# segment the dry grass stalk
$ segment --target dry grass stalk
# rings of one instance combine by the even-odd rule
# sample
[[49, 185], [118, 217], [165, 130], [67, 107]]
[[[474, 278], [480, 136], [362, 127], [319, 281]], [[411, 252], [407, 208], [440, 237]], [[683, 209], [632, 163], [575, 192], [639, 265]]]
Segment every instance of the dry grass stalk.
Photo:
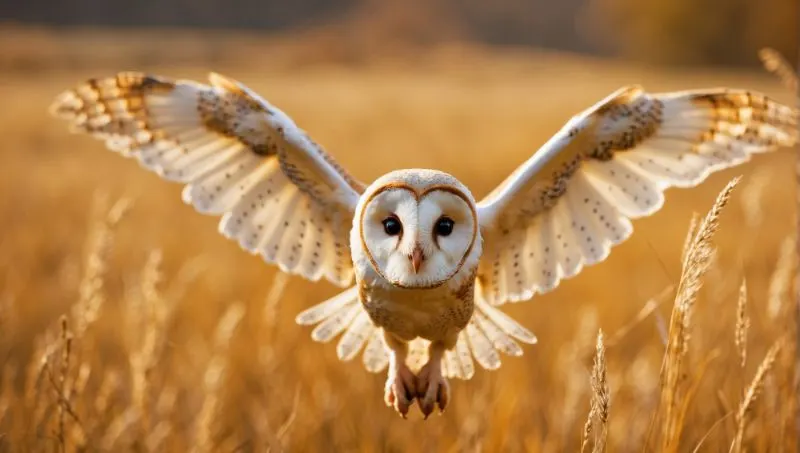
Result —
[[[149, 383], [152, 371], [155, 366], [163, 346], [165, 325], [170, 305], [163, 298], [159, 289], [159, 284], [162, 278], [160, 269], [162, 258], [161, 250], [153, 250], [149, 255], [142, 273], [141, 292], [141, 303], [131, 302], [128, 315], [130, 319], [138, 320], [132, 328], [139, 333], [138, 344], [134, 344], [129, 356], [132, 378], [132, 385], [131, 390], [133, 403], [137, 409], [140, 420], [140, 425], [143, 433], [149, 432], [151, 425], [149, 408], [150, 404]], [[131, 299], [138, 301], [138, 297]]]
[[43, 427], [47, 421], [45, 418], [45, 412], [47, 405], [42, 403], [44, 393], [42, 388], [47, 372], [51, 357], [55, 352], [57, 348], [57, 338], [51, 328], [34, 338], [34, 350], [31, 361], [26, 368], [25, 395], [23, 406], [29, 413], [29, 419], [27, 422], [27, 429], [33, 429], [39, 432], [43, 431]]
[[590, 437], [592, 433], [593, 422], [595, 415], [591, 407], [583, 428], [581, 444], [581, 453], [585, 452], [587, 445], [588, 447]]
[[585, 362], [592, 356], [588, 352], [595, 340], [595, 334], [597, 330], [598, 316], [596, 308], [590, 305], [583, 308], [579, 315], [578, 326], [575, 333], [570, 340], [560, 347], [555, 369], [556, 375], [562, 377], [564, 389], [563, 397], [551, 402], [553, 419], [559, 421], [557, 425], [560, 432], [553, 441], [556, 445], [552, 449], [564, 448], [564, 444], [573, 438], [576, 424], [579, 420], [578, 408], [590, 390], [588, 383], [582, 376], [586, 367]]
[[742, 445], [747, 421], [747, 417], [763, 388], [766, 375], [772, 369], [778, 354], [783, 346], [783, 338], [774, 343], [759, 366], [752, 381], [745, 391], [743, 398], [736, 413], [736, 432], [734, 440], [731, 446], [731, 452], [738, 453], [742, 451]]
[[720, 193], [711, 209], [695, 229], [690, 227], [690, 239], [687, 239], [683, 262], [683, 266], [670, 322], [666, 352], [662, 362], [660, 411], [663, 411], [661, 439], [662, 451], [677, 451], [682, 430], [681, 389], [684, 374], [683, 365], [690, 338], [691, 322], [694, 305], [699, 291], [702, 285], [702, 278], [709, 268], [715, 251], [711, 241], [718, 228], [720, 215], [728, 201], [734, 188], [739, 181], [738, 177], [730, 181]]
[[273, 329], [278, 319], [278, 307], [291, 277], [288, 273], [278, 272], [273, 278], [272, 284], [266, 298], [263, 313], [263, 322], [268, 332], [272, 332]]
[[776, 50], [768, 48], [762, 48], [759, 52], [759, 56], [765, 68], [770, 72], [778, 76], [786, 87], [795, 92], [798, 90], [799, 82], [798, 76], [790, 63]]
[[75, 322], [75, 337], [82, 337], [85, 331], [97, 318], [99, 311], [105, 300], [105, 295], [103, 291], [104, 278], [107, 271], [108, 256], [113, 246], [113, 233], [116, 227], [129, 210], [132, 205], [131, 201], [127, 199], [120, 199], [109, 209], [106, 195], [98, 195], [95, 201], [94, 223], [92, 232], [89, 237], [87, 257], [79, 292], [79, 299], [73, 308], [73, 318]]
[[594, 363], [590, 379], [592, 394], [589, 414], [584, 427], [581, 445], [581, 452], [585, 451], [589, 441], [589, 437], [593, 434], [593, 453], [597, 453], [605, 451], [608, 433], [608, 419], [610, 404], [610, 393], [607, 378], [604, 338], [602, 329], [598, 333], [595, 351]]
[[118, 451], [122, 449], [119, 446], [129, 433], [130, 428], [134, 426], [138, 418], [137, 412], [135, 407], [131, 406], [124, 410], [113, 419], [104, 433], [101, 443], [103, 451]]
[[62, 348], [61, 361], [58, 379], [59, 414], [58, 431], [58, 437], [62, 451], [66, 451], [65, 438], [65, 421], [66, 415], [70, 402], [70, 391], [67, 378], [68, 377], [72, 344], [72, 337], [69, 331], [67, 318], [63, 316], [61, 320], [62, 336]]
[[[73, 336], [69, 328], [68, 319], [65, 315], [60, 318], [60, 336], [57, 345], [50, 349], [50, 353], [44, 357], [43, 372], [47, 377], [56, 398], [57, 417], [55, 429], [53, 434], [58, 443], [60, 451], [66, 451], [68, 442], [67, 423], [68, 418], [80, 426], [81, 422], [72, 405], [72, 395], [70, 374], [73, 344]], [[53, 358], [59, 352], [59, 364], [53, 364]], [[48, 416], [41, 420], [36, 420], [42, 424], [47, 423]]]
[[[52, 415], [56, 416], [53, 434], [62, 452], [70, 445], [77, 449], [85, 448], [87, 440], [87, 431], [72, 403], [82, 396], [91, 375], [91, 365], [83, 357], [89, 358], [92, 354], [84, 335], [89, 326], [97, 320], [105, 298], [103, 289], [108, 257], [112, 248], [115, 228], [131, 206], [129, 201], [122, 199], [109, 208], [107, 197], [99, 195], [95, 198], [92, 230], [88, 237], [85, 266], [79, 289], [79, 300], [73, 305], [70, 317], [62, 316], [58, 335], [54, 325], [35, 341], [34, 357], [41, 357], [38, 368], [30, 365], [25, 387], [26, 407], [34, 413], [31, 422], [37, 432], [44, 434], [52, 422]], [[45, 377], [56, 395], [54, 415], [46, 400], [41, 398], [42, 390], [40, 384]]]
[[744, 368], [746, 363], [747, 351], [747, 336], [750, 325], [750, 319], [747, 313], [747, 293], [746, 280], [743, 280], [740, 288], [737, 306], [737, 315], [735, 327], [735, 344], [740, 360], [741, 367]]
[[598, 333], [596, 348], [596, 354], [591, 379], [591, 385], [593, 393], [592, 403], [597, 421], [597, 425], [594, 431], [594, 444], [593, 453], [604, 452], [607, 439], [607, 429], [610, 404], [610, 399], [609, 388], [607, 378], [605, 356], [605, 350], [602, 329]]
[[796, 260], [797, 256], [795, 248], [796, 240], [792, 237], [787, 237], [782, 243], [778, 260], [775, 268], [770, 279], [767, 312], [770, 319], [775, 320], [786, 316], [785, 310], [790, 306], [792, 280], [795, 274], [796, 268]]
[[699, 222], [700, 218], [699, 213], [693, 211], [690, 221], [688, 230], [682, 248], [681, 262], [684, 269], [686, 266], [686, 262], [689, 251], [696, 234], [699, 226]]
[[261, 422], [267, 435], [267, 442], [268, 446], [266, 450], [269, 453], [276, 451], [286, 451], [289, 435], [293, 425], [297, 417], [300, 404], [300, 387], [298, 386], [295, 390], [294, 396], [291, 409], [285, 420], [274, 434], [265, 415], [264, 414]]
[[[793, 280], [797, 274], [797, 252], [795, 248], [796, 240], [790, 236], [785, 239], [781, 245], [780, 255], [770, 278], [769, 285], [767, 307], [767, 315], [773, 323], [772, 328], [783, 332], [787, 336], [797, 338], [797, 319], [793, 313], [792, 292]], [[794, 363], [795, 355], [798, 350], [796, 343], [792, 343], [783, 349], [790, 349], [779, 356], [775, 372], [777, 391], [773, 392], [776, 404], [780, 411], [780, 423], [778, 423], [778, 438], [782, 440], [781, 448], [787, 449], [795, 449], [798, 423], [796, 409], [799, 384], [797, 380], [800, 372], [800, 367]]]
[[107, 369], [104, 374], [100, 385], [96, 392], [96, 396], [94, 400], [92, 409], [98, 417], [105, 417], [111, 406], [113, 397], [120, 387], [122, 378], [117, 370], [113, 369]]
[[646, 302], [642, 308], [632, 320], [614, 333], [611, 338], [605, 341], [606, 347], [612, 347], [621, 341], [638, 325], [657, 310], [668, 298], [675, 289], [674, 285], [670, 285], [665, 288], [657, 295]]
[[212, 432], [214, 428], [214, 420], [218, 417], [221, 404], [222, 390], [227, 370], [227, 361], [228, 346], [237, 326], [245, 313], [245, 306], [241, 303], [235, 303], [230, 306], [220, 319], [216, 329], [213, 347], [213, 355], [209, 361], [204, 376], [204, 398], [202, 406], [195, 420], [195, 441], [193, 446], [195, 452], [206, 452], [214, 450], [214, 446]]
[[[800, 293], [795, 293], [795, 304], [784, 303], [791, 299], [792, 276], [794, 276], [795, 291], [800, 291], [800, 275], [797, 271], [795, 262], [800, 256], [800, 216], [800, 180], [800, 160], [797, 156], [800, 151], [800, 143], [795, 148], [795, 208], [795, 238], [787, 237], [783, 245], [779, 262], [771, 280], [768, 313], [772, 319], [784, 319], [791, 336], [795, 338], [793, 355], [794, 363], [782, 367], [788, 370], [788, 376], [783, 377], [779, 386], [782, 400], [786, 402], [783, 406], [780, 427], [782, 437], [794, 438], [793, 442], [786, 440], [785, 444], [794, 449], [800, 447], [797, 429], [800, 425], [800, 414], [796, 410], [800, 393], [800, 340], [797, 329], [800, 322]], [[770, 48], [764, 48], [758, 53], [766, 69], [779, 77], [784, 85], [796, 95], [798, 104], [800, 109], [800, 73], [778, 52]], [[796, 429], [791, 429], [792, 424]], [[794, 310], [790, 309], [794, 304]]]
[[771, 187], [771, 183], [773, 177], [770, 172], [764, 171], [760, 171], [748, 177], [748, 182], [746, 188], [742, 191], [743, 195], [740, 199], [745, 222], [748, 227], [755, 229], [761, 227], [765, 221], [764, 204], [764, 196]]

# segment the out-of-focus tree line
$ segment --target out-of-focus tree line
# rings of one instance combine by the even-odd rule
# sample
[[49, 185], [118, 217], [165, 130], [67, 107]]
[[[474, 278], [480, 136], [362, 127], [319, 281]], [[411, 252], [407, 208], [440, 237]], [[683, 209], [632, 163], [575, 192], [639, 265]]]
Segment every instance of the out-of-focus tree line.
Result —
[[101, 0], [2, 0], [0, 4], [0, 21], [64, 26], [177, 27], [261, 30], [270, 33], [293, 31], [326, 30], [328, 39], [340, 39], [352, 46], [425, 45], [442, 41], [465, 40], [494, 45], [530, 46], [630, 58], [645, 62], [668, 64], [702, 64], [757, 65], [756, 51], [768, 45], [789, 56], [798, 55], [799, 1], [795, 0], [492, 0], [257, 0], [139, 0], [130, 2]]
[[606, 49], [641, 60], [674, 63], [754, 64], [754, 55], [761, 47], [770, 46], [794, 60], [798, 54], [798, 43], [800, 39], [800, 9], [798, 0], [588, 0], [587, 8], [583, 12], [582, 20], [588, 36], [592, 36]]

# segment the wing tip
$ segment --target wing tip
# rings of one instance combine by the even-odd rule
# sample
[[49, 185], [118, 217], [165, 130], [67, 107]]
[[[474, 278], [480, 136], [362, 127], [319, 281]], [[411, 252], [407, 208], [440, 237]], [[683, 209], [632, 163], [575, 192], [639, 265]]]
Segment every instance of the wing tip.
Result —
[[47, 110], [49, 115], [59, 118], [66, 119], [72, 119], [78, 110], [82, 107], [83, 103], [77, 95], [76, 91], [69, 89], [61, 92], [54, 97]]
[[240, 83], [233, 79], [225, 76], [217, 72], [211, 71], [208, 75], [208, 79], [211, 85], [230, 91], [235, 92], [241, 92]]
[[295, 319], [295, 323], [302, 326], [309, 326], [317, 324], [321, 320], [314, 314], [318, 306], [315, 306], [307, 309], [296, 315]]
[[596, 109], [594, 110], [594, 114], [598, 116], [606, 114], [610, 110], [620, 105], [624, 105], [629, 103], [638, 96], [642, 95], [645, 91], [643, 86], [638, 84], [629, 84], [618, 89], [599, 102]]

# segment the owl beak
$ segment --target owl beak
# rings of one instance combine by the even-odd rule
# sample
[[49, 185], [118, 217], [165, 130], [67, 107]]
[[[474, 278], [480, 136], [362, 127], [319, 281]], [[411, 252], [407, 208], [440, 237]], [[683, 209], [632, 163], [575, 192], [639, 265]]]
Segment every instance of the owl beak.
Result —
[[421, 265], [424, 260], [424, 255], [422, 250], [420, 246], [416, 245], [413, 250], [411, 256], [409, 257], [411, 261], [414, 272], [417, 274]]

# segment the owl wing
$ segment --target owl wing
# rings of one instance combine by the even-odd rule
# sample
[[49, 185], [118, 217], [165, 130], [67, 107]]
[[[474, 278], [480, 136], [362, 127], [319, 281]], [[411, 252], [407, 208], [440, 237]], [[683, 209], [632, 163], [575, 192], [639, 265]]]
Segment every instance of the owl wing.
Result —
[[218, 230], [227, 237], [236, 240], [246, 250], [278, 265], [284, 271], [315, 280], [323, 278], [341, 286], [350, 285], [353, 275], [348, 236], [353, 213], [363, 186], [349, 175], [284, 113], [239, 83], [217, 74], [211, 74], [209, 85], [183, 80], [172, 80], [140, 73], [127, 72], [103, 79], [93, 79], [60, 95], [50, 109], [54, 114], [69, 121], [73, 130], [87, 133], [105, 142], [107, 147], [139, 162], [165, 179], [184, 183], [183, 200], [202, 213], [222, 216]]
[[[358, 297], [358, 287], [353, 287], [328, 300], [312, 307], [299, 314], [296, 319], [298, 324], [315, 326], [311, 334], [313, 340], [320, 342], [328, 342], [341, 335], [337, 345], [337, 356], [343, 361], [350, 361], [363, 351], [362, 358], [366, 370], [376, 373], [383, 371], [389, 363], [389, 350], [384, 340], [383, 330], [372, 322]], [[533, 334], [510, 317], [477, 297], [474, 313], [466, 328], [460, 332], [455, 349], [446, 352], [442, 362], [443, 372], [446, 377], [468, 380], [474, 375], [476, 361], [483, 369], [494, 370], [501, 366], [501, 353], [512, 356], [520, 356], [524, 353], [518, 342], [533, 344], [537, 341]], [[407, 363], [412, 370], [419, 370], [427, 361], [428, 340], [418, 338], [410, 342]]]
[[699, 184], [712, 172], [748, 161], [750, 155], [794, 144], [797, 138], [797, 112], [760, 94], [738, 90], [718, 89], [651, 94], [633, 86], [621, 89], [572, 119], [535, 154], [518, 168], [499, 186], [478, 204], [478, 215], [484, 243], [484, 251], [477, 277], [483, 287], [483, 297], [494, 305], [530, 299], [534, 294], [551, 291], [562, 279], [575, 276], [583, 267], [605, 260], [613, 245], [623, 242], [632, 232], [631, 219], [649, 215], [660, 209], [664, 201], [663, 191], [670, 187], [690, 187]]

